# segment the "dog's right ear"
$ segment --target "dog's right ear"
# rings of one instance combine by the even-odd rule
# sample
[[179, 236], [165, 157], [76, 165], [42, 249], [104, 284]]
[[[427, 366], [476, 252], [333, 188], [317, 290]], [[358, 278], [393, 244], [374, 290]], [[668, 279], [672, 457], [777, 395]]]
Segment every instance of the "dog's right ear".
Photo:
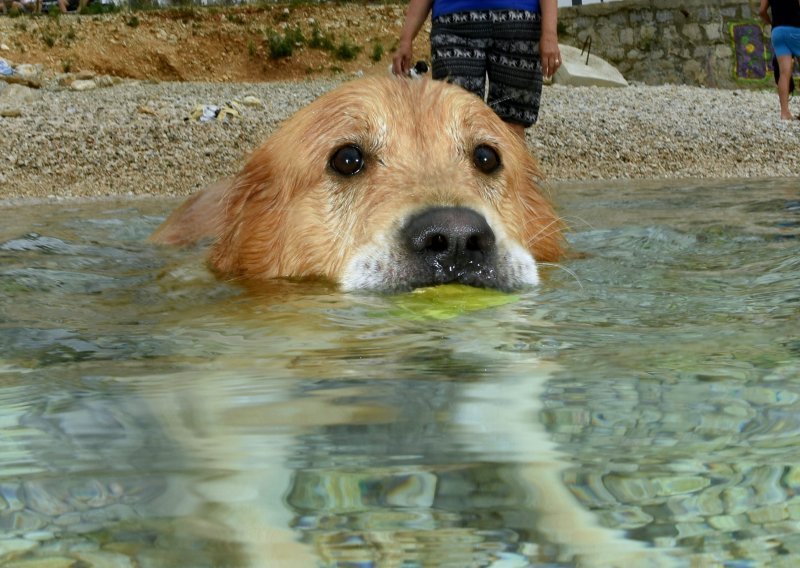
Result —
[[188, 246], [205, 239], [217, 239], [220, 230], [222, 219], [222, 201], [228, 192], [233, 180], [232, 178], [223, 178], [200, 190], [191, 196], [163, 222], [149, 238], [149, 242], [177, 246]]
[[276, 174], [281, 166], [275, 163], [271, 146], [268, 142], [256, 150], [242, 170], [232, 181], [220, 202], [220, 229], [209, 256], [210, 267], [222, 277], [237, 278], [244, 276], [270, 278], [278, 275], [280, 254], [285, 247], [286, 212], [288, 208], [289, 193], [284, 188], [282, 179]]

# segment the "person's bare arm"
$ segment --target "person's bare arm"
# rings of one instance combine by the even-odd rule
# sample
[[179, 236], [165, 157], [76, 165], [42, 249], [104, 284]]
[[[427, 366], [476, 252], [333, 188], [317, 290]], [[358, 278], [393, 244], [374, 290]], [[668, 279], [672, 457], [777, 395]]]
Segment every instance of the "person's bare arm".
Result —
[[561, 63], [560, 51], [558, 46], [557, 27], [557, 19], [558, 11], [557, 0], [540, 0], [541, 22], [540, 56], [543, 73], [545, 77], [551, 77], [557, 70]]
[[395, 75], [405, 76], [409, 71], [411, 67], [411, 61], [413, 53], [413, 42], [422, 27], [432, 8], [433, 0], [411, 0], [408, 6], [404, 23], [400, 36], [398, 47], [393, 56], [392, 70]]
[[761, 0], [760, 4], [759, 15], [762, 21], [767, 25], [771, 25], [771, 19], [769, 11], [769, 0]]

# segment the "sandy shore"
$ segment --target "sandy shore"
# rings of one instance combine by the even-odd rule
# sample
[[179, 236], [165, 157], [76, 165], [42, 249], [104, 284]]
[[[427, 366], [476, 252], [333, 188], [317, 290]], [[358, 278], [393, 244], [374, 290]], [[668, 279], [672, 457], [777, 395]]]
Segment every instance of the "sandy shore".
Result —
[[[0, 83], [0, 200], [27, 198], [61, 198], [142, 195], [184, 195], [217, 178], [237, 171], [246, 156], [285, 118], [317, 96], [335, 86], [336, 82], [316, 80], [299, 83], [230, 84], [127, 82], [83, 92], [47, 87], [28, 93], [33, 100], [13, 108], [3, 91], [10, 88]], [[716, 90], [682, 86], [632, 87], [621, 89], [550, 87], [545, 88], [539, 123], [529, 130], [528, 142], [550, 181], [610, 179], [785, 177], [800, 176], [800, 121], [779, 122], [777, 94], [773, 91]], [[257, 98], [262, 104], [242, 107], [240, 118], [202, 123], [188, 117], [195, 107], [205, 104], [219, 105], [248, 96]]]

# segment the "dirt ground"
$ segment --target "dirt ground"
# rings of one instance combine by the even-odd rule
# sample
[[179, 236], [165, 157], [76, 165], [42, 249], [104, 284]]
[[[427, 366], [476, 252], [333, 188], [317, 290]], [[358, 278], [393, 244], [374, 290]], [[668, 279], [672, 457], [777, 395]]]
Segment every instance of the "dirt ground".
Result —
[[[362, 72], [366, 74], [386, 73], [404, 19], [405, 3], [380, 4], [342, 3], [307, 4], [295, 3], [240, 7], [197, 7], [91, 15], [40, 15], [0, 16], [0, 56], [15, 64], [24, 63], [42, 64], [51, 73], [87, 71], [117, 77], [166, 81], [256, 82], [317, 77], [340, 73]], [[427, 59], [427, 30], [423, 30], [417, 40], [415, 55]]]

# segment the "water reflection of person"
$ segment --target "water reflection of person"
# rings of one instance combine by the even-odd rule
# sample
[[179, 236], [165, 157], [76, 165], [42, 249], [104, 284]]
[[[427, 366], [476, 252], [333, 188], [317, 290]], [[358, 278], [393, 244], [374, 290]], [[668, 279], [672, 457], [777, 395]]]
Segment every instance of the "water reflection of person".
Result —
[[789, 98], [790, 84], [793, 80], [794, 57], [800, 57], [800, 2], [796, 0], [761, 0], [759, 14], [764, 23], [772, 26], [771, 39], [774, 53], [778, 63], [779, 71], [778, 85], [777, 85], [780, 107], [780, 118], [786, 120], [793, 119], [789, 106]]

